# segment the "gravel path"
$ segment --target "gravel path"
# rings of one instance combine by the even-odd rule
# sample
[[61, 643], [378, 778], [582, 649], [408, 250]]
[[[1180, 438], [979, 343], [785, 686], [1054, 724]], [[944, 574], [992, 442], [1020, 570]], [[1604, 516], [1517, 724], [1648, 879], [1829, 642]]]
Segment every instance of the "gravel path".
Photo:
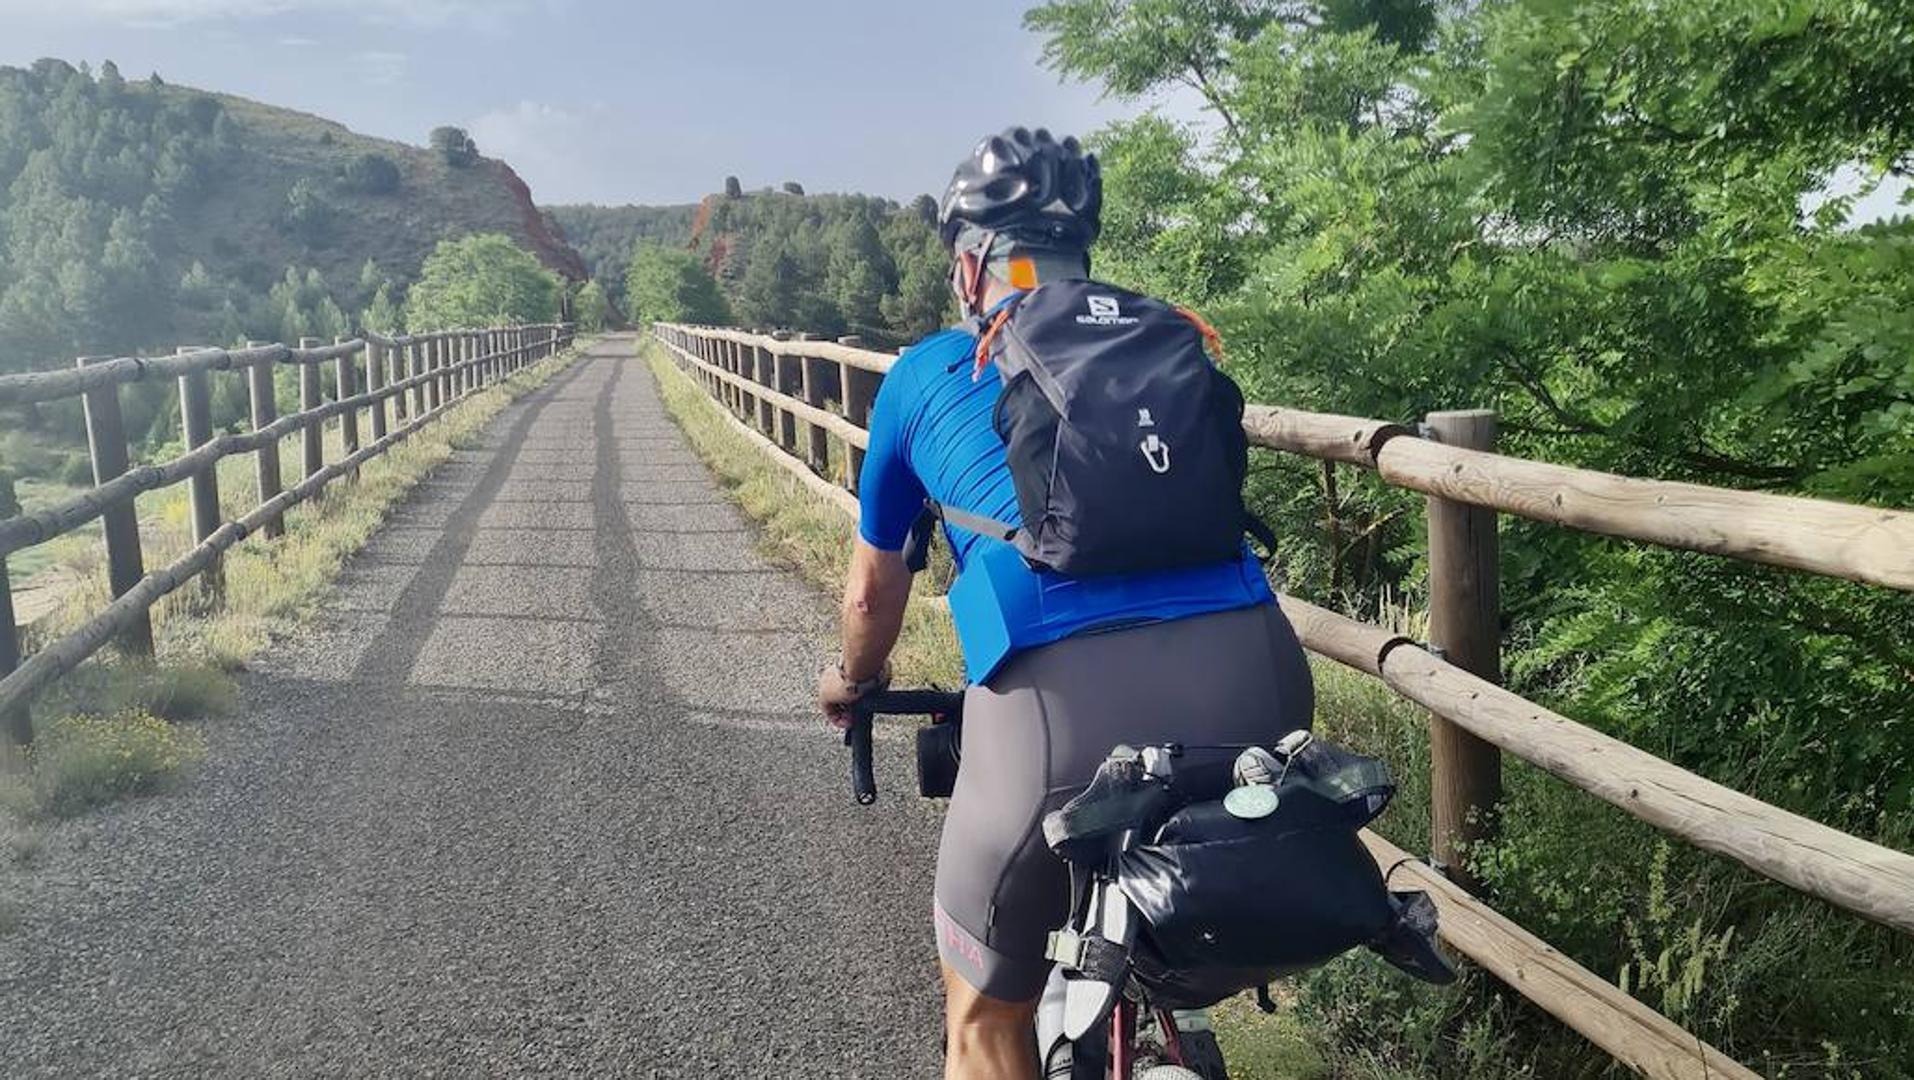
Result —
[[851, 805], [842, 747], [805, 711], [811, 672], [830, 649], [830, 603], [755, 555], [753, 538], [667, 416], [629, 338], [614, 338], [492, 423], [481, 445], [440, 467], [348, 570], [313, 632], [272, 651], [243, 682], [241, 712], [209, 727], [209, 765], [177, 794], [126, 804], [52, 829], [37, 865], [0, 882], [20, 899], [25, 923], [0, 941], [0, 1076], [589, 1075], [720, 1077], [917, 1077], [935, 1072], [938, 1025], [928, 910], [936, 815], [910, 798], [903, 741], [879, 744], [886, 798], [872, 810]]

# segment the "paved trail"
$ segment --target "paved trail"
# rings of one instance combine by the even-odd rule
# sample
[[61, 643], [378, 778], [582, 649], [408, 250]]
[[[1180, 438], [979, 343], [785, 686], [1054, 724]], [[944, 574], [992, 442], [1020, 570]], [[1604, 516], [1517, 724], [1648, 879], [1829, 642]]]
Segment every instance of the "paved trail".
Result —
[[0, 1076], [589, 1075], [720, 1077], [923, 1077], [936, 1071], [933, 951], [926, 924], [936, 819], [911, 799], [901, 742], [879, 744], [888, 797], [872, 810], [850, 804], [843, 751], [805, 711], [810, 674], [829, 649], [830, 604], [753, 553], [753, 538], [666, 415], [629, 338], [615, 338], [493, 422], [481, 445], [441, 467], [348, 570], [316, 631], [269, 654], [244, 681], [240, 714], [211, 725], [209, 766], [180, 793], [127, 805], [53, 829], [41, 865], [4, 883], [24, 897], [26, 925], [0, 942]]

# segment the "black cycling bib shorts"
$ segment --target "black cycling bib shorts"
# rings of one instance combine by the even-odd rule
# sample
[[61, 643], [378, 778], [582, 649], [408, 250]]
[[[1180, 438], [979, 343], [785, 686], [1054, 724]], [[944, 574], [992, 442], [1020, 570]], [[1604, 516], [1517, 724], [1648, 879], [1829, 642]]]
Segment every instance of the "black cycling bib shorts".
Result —
[[1028, 1001], [1040, 995], [1050, 965], [1043, 955], [1048, 933], [1064, 924], [1070, 897], [1067, 869], [1042, 841], [1041, 818], [1080, 791], [1116, 744], [1270, 743], [1289, 731], [1311, 725], [1313, 686], [1307, 660], [1289, 623], [1275, 604], [1265, 604], [1115, 630], [1080, 634], [1016, 655], [985, 684], [971, 686], [965, 701], [962, 764], [946, 817], [937, 864], [934, 914], [940, 957], [973, 988], [998, 1001]]

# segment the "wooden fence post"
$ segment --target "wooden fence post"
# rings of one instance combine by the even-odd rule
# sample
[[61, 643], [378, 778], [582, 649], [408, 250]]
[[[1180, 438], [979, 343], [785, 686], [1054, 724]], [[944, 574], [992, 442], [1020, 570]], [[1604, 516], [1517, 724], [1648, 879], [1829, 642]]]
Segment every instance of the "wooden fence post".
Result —
[[[802, 395], [804, 358], [797, 354], [775, 353], [772, 358], [772, 385], [781, 394], [797, 397]], [[797, 422], [797, 414], [780, 404], [776, 411], [778, 445], [793, 456], [799, 456]], [[819, 335], [804, 334], [799, 336], [800, 341], [812, 341], [823, 340]]]
[[[395, 384], [403, 382], [408, 376], [409, 343], [401, 338], [393, 344], [388, 358], [390, 366], [390, 383]], [[402, 425], [408, 418], [408, 405], [409, 391], [401, 389], [392, 396], [394, 424], [395, 428]]]
[[[324, 469], [323, 423], [311, 422], [302, 427], [303, 476], [310, 477]], [[300, 408], [304, 412], [319, 408], [322, 403], [322, 381], [320, 367], [317, 363], [302, 362], [299, 366]], [[316, 348], [321, 343], [317, 337], [301, 337], [300, 349]]]
[[[369, 392], [376, 393], [384, 389], [387, 381], [385, 371], [387, 348], [383, 342], [368, 335], [366, 340], [367, 374], [367, 388]], [[370, 412], [371, 434], [375, 442], [384, 439], [388, 433], [386, 401], [381, 397], [373, 402]]]
[[[773, 374], [774, 354], [770, 348], [754, 346], [751, 351], [749, 378], [754, 386], [768, 388], [776, 386]], [[768, 394], [759, 393], [754, 395], [756, 402], [755, 422], [759, 431], [774, 442], [777, 438], [774, 405]], [[791, 340], [796, 336], [787, 332], [773, 336], [779, 342]]]
[[[1500, 682], [1497, 512], [1431, 496], [1427, 500], [1430, 595], [1430, 645], [1438, 656], [1491, 682]], [[1435, 864], [1472, 891], [1480, 886], [1467, 867], [1471, 845], [1491, 835], [1501, 791], [1500, 750], [1434, 713], [1430, 719], [1432, 857]], [[1497, 415], [1489, 409], [1430, 413], [1426, 427], [1429, 437], [1446, 445], [1492, 452], [1497, 436]]]
[[[266, 428], [278, 420], [276, 399], [275, 362], [262, 362], [252, 366], [247, 372], [252, 427], [256, 431]], [[257, 449], [255, 456], [256, 481], [260, 503], [265, 503], [278, 496], [283, 491], [279, 439], [272, 439]], [[269, 540], [284, 536], [284, 525], [282, 516], [274, 516], [264, 524], [262, 535]], [[248, 341], [248, 347], [257, 347], [267, 343]]]
[[[184, 441], [189, 452], [211, 441], [213, 437], [209, 380], [208, 372], [202, 369], [181, 375], [178, 379]], [[189, 486], [195, 544], [204, 544], [220, 527], [222, 522], [216, 461], [190, 477]], [[202, 575], [204, 597], [215, 606], [222, 602], [224, 593], [223, 557], [215, 557], [207, 566]], [[198, 351], [193, 347], [180, 347], [176, 352], [183, 353]]]
[[445, 332], [434, 333], [427, 341], [425, 361], [427, 371], [433, 373], [433, 377], [428, 380], [429, 394], [428, 399], [431, 410], [441, 408], [444, 397], [444, 377], [442, 372], [444, 356]]
[[[878, 373], [840, 363], [844, 409], [847, 419], [855, 425], [868, 430], [871, 410], [881, 379]], [[843, 485], [855, 494], [865, 454], [863, 450], [847, 443], [846, 448], [846, 474]]]
[[[747, 355], [755, 355], [755, 346], [747, 346], [740, 342], [717, 339], [708, 339], [721, 356], [724, 369], [733, 375], [744, 376], [748, 368]], [[742, 421], [750, 422], [754, 400], [742, 383], [732, 383], [732, 402], [734, 414]]]
[[[336, 358], [337, 399], [343, 401], [356, 395], [357, 379], [356, 357], [349, 352]], [[350, 407], [341, 414], [341, 427], [343, 455], [348, 457], [357, 452], [360, 446], [357, 410]], [[346, 480], [357, 480], [356, 466], [347, 476]], [[335, 339], [335, 344], [341, 344], [349, 339], [341, 337]]]
[[[422, 378], [426, 372], [426, 338], [417, 338], [409, 344], [407, 364], [409, 378]], [[429, 392], [424, 382], [420, 382], [412, 387], [413, 401], [413, 418], [422, 417], [428, 410]]]
[[[806, 403], [817, 409], [826, 409], [825, 374], [828, 361], [815, 357], [805, 357], [802, 362], [801, 381], [801, 394]], [[806, 458], [813, 472], [820, 476], [827, 476], [829, 465], [829, 434], [823, 427], [807, 421]]]
[[[95, 486], [102, 485], [124, 474], [130, 464], [117, 383], [86, 390], [82, 401]], [[106, 508], [101, 515], [111, 594], [117, 599], [138, 584], [144, 575], [142, 546], [134, 502], [128, 499]], [[149, 613], [141, 610], [116, 637], [122, 650], [128, 654], [149, 657], [155, 654]], [[92, 357], [78, 360], [81, 368], [108, 358]]]
[[[17, 669], [21, 658], [18, 634], [5, 555], [0, 557], [0, 680]], [[0, 715], [0, 726], [4, 726], [15, 744], [24, 746], [31, 743], [33, 734], [30, 711], [27, 706], [21, 705]]]

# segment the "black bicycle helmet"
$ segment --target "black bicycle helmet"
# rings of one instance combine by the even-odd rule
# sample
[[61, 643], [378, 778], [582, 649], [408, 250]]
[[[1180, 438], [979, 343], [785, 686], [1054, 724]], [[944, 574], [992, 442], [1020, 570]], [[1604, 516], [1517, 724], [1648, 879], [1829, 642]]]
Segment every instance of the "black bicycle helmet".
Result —
[[1085, 153], [1074, 136], [1058, 141], [1044, 128], [1030, 129], [1018, 125], [982, 141], [955, 172], [940, 204], [939, 232], [946, 247], [952, 247], [965, 224], [1031, 245], [1071, 250], [1087, 250], [1100, 232], [1101, 171], [1095, 154]]

